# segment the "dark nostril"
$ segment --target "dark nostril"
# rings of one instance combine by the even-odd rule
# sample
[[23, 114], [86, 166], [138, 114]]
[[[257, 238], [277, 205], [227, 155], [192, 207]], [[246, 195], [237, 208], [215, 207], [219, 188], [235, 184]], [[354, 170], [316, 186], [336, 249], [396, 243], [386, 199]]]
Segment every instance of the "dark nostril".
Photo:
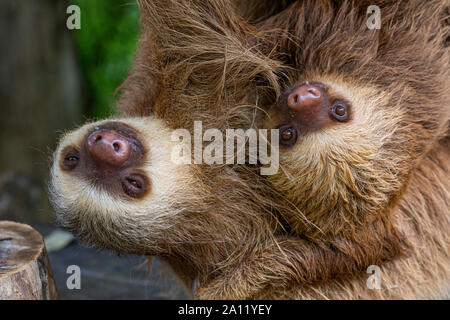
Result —
[[316, 107], [322, 104], [322, 94], [319, 88], [313, 85], [304, 85], [298, 87], [294, 89], [287, 99], [287, 104], [289, 108], [295, 111], [299, 111], [303, 108], [307, 108]]
[[99, 166], [121, 166], [130, 158], [130, 147], [126, 138], [114, 130], [106, 129], [101, 129], [92, 133], [87, 140], [87, 150], [94, 160]]
[[122, 142], [116, 141], [112, 144], [114, 150], [117, 154], [118, 153], [126, 149], [126, 145], [125, 147]]
[[102, 138], [102, 136], [100, 135], [96, 135], [94, 138], [94, 142], [97, 142], [101, 140]]

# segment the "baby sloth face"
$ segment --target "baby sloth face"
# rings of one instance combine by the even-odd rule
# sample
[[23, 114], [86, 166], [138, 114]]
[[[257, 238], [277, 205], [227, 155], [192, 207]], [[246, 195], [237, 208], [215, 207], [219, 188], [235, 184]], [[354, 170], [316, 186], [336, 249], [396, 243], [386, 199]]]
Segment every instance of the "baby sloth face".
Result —
[[305, 136], [309, 133], [327, 128], [340, 123], [350, 121], [351, 117], [351, 105], [341, 97], [334, 96], [324, 84], [317, 82], [304, 82], [287, 90], [280, 99], [276, 109], [281, 124], [277, 126], [280, 131], [280, 144], [286, 147], [293, 146], [297, 141], [299, 135]]
[[188, 166], [177, 165], [170, 158], [173, 143], [170, 139], [170, 131], [163, 122], [151, 117], [103, 121], [88, 124], [63, 136], [54, 155], [54, 161], [51, 172], [50, 191], [51, 199], [61, 225], [69, 229], [87, 242], [101, 247], [128, 253], [151, 254], [160, 249], [157, 239], [161, 238], [160, 233], [169, 228], [172, 222], [171, 217], [176, 217], [178, 212], [189, 207], [182, 204], [187, 190], [180, 187], [187, 183], [184, 179], [192, 180]]
[[406, 163], [410, 161], [408, 150], [411, 142], [401, 135], [401, 125], [405, 110], [394, 104], [390, 105], [390, 95], [373, 88], [351, 84], [330, 77], [319, 81], [305, 81], [289, 88], [269, 111], [268, 128], [279, 128], [280, 146], [280, 169], [277, 174], [267, 177], [272, 185], [293, 207], [293, 211], [285, 213], [287, 219], [296, 231], [303, 234], [336, 233], [353, 228], [376, 218], [381, 209], [385, 208], [394, 195], [401, 187], [405, 173]]

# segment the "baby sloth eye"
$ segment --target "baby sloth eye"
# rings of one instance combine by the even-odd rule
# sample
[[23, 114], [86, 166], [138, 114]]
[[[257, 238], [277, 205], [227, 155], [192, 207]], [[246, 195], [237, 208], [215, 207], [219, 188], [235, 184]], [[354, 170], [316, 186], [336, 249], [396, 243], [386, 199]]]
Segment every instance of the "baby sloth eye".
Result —
[[280, 144], [286, 147], [288, 147], [293, 146], [296, 142], [298, 137], [298, 133], [296, 128], [289, 124], [285, 124], [287, 125], [281, 125], [278, 127], [280, 135]]
[[335, 119], [339, 121], [344, 122], [348, 120], [349, 118], [349, 112], [350, 106], [342, 102], [337, 102], [332, 106], [331, 111], [331, 116]]

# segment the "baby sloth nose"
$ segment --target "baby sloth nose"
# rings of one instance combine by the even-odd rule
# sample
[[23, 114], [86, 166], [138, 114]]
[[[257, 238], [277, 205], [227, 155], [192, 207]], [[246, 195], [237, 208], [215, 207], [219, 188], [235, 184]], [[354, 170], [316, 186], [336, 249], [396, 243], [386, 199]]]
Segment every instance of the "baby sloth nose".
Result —
[[305, 108], [313, 108], [317, 107], [322, 104], [322, 95], [320, 89], [313, 85], [304, 85], [294, 89], [289, 95], [287, 99], [287, 106], [294, 111], [299, 111]]
[[110, 129], [102, 129], [95, 131], [88, 136], [87, 143], [87, 150], [97, 164], [101, 166], [106, 166], [121, 167], [130, 157], [130, 146], [127, 139], [114, 130]]

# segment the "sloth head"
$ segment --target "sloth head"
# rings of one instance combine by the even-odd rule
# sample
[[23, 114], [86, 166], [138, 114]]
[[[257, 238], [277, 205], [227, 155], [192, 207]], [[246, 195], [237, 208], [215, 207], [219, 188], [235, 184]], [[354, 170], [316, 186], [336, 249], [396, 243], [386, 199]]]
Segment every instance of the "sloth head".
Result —
[[279, 129], [280, 161], [280, 169], [275, 175], [267, 177], [274, 188], [293, 205], [294, 210], [285, 212], [285, 216], [296, 232], [309, 234], [348, 231], [375, 218], [380, 211], [401, 187], [401, 176], [405, 175], [404, 169], [408, 160], [408, 140], [393, 149], [384, 146], [396, 142], [396, 125], [401, 119], [401, 112], [397, 109], [389, 110], [384, 107], [388, 99], [375, 90], [360, 89], [324, 78], [319, 81], [303, 81], [288, 88], [275, 105], [270, 109], [266, 126]]
[[407, 185], [409, 176], [430, 148], [447, 135], [450, 113], [448, 25], [445, 21], [447, 6], [441, 1], [393, 3], [384, 1], [378, 4], [382, 13], [382, 29], [369, 29], [366, 24], [368, 1], [350, 1], [338, 6], [324, 0], [320, 6], [314, 1], [298, 1], [257, 24], [258, 28], [268, 31], [266, 50], [278, 51], [278, 60], [288, 67], [280, 79], [281, 94], [268, 103], [269, 115], [264, 126], [280, 129], [280, 169], [277, 174], [268, 178], [273, 187], [293, 209], [284, 212], [290, 223], [300, 234], [338, 233], [352, 230], [371, 221], [389, 215], [389, 208]]
[[[318, 76], [309, 81], [302, 81], [288, 88], [270, 110], [266, 125], [270, 128], [279, 128], [280, 170], [268, 178], [274, 189], [292, 204], [293, 210], [287, 210], [284, 215], [297, 233], [308, 234], [350, 232], [359, 226], [383, 217], [406, 184], [410, 173], [420, 160], [423, 153], [445, 133], [445, 121], [448, 117], [448, 111], [441, 107], [446, 95], [435, 95], [436, 101], [428, 100], [427, 106], [419, 105], [426, 95], [419, 91], [412, 92], [407, 96], [404, 91], [401, 97], [399, 91], [359, 85], [334, 77]], [[413, 99], [417, 99], [417, 104], [408, 105]], [[402, 88], [403, 82], [398, 82], [398, 88]], [[423, 123], [434, 124], [429, 128]]]
[[[63, 136], [55, 153], [50, 182], [50, 194], [60, 223], [90, 244], [121, 252], [154, 255], [176, 255], [178, 259], [187, 258], [190, 265], [204, 261], [211, 263], [226, 260], [233, 253], [238, 254], [237, 246], [249, 245], [265, 231], [270, 232], [264, 210], [268, 200], [263, 193], [254, 192], [258, 185], [250, 182], [231, 166], [223, 165], [212, 166], [177, 164], [171, 161], [172, 150], [178, 142], [171, 142], [171, 130], [179, 128], [191, 130], [195, 120], [202, 121], [204, 130], [211, 128], [222, 130], [241, 127], [252, 121], [244, 97], [255, 96], [253, 77], [262, 74], [272, 75], [270, 63], [261, 65], [266, 57], [248, 50], [238, 17], [228, 6], [206, 1], [155, 1], [139, 0], [141, 15], [141, 34], [134, 64], [122, 88], [122, 95], [117, 104], [121, 118], [102, 121], [88, 124]], [[222, 31], [231, 28], [225, 37]]]
[[152, 116], [147, 117], [111, 119], [87, 124], [62, 136], [54, 156], [49, 187], [51, 201], [54, 207], [59, 224], [69, 230], [86, 243], [104, 249], [110, 249], [120, 253], [177, 257], [177, 261], [186, 261], [192, 269], [207, 270], [204, 266], [225, 261], [240, 246], [245, 246], [271, 228], [264, 217], [265, 197], [254, 192], [250, 184], [229, 166], [208, 166], [183, 164], [173, 160], [180, 142], [173, 140], [172, 131], [165, 122]]
[[174, 144], [170, 139], [170, 131], [163, 122], [151, 117], [108, 120], [88, 124], [63, 136], [54, 155], [54, 161], [51, 171], [50, 194], [59, 222], [89, 243], [93, 243], [100, 247], [115, 249], [122, 252], [149, 253], [160, 248], [154, 239], [162, 238], [160, 234], [171, 225], [171, 220], [181, 209], [188, 210], [186, 205], [182, 205], [184, 197], [193, 197], [192, 189], [182, 187], [188, 185], [188, 180], [193, 179], [188, 166], [178, 165], [171, 160], [171, 148]]

